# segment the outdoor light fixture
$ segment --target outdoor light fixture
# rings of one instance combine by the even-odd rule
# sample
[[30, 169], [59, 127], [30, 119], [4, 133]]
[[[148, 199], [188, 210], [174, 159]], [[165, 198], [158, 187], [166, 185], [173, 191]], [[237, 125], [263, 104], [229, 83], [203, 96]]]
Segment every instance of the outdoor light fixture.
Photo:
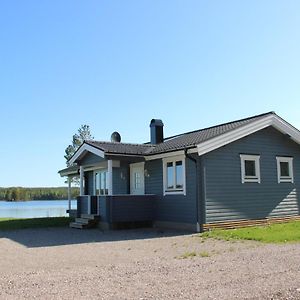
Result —
[[121, 171], [120, 176], [121, 179], [124, 180], [125, 180], [126, 177], [125, 176], [123, 172], [124, 171]]

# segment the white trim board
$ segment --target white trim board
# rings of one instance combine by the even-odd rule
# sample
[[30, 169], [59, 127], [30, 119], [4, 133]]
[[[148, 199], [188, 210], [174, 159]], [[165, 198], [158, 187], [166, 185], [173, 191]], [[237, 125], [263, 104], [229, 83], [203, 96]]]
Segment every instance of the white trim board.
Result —
[[[84, 164], [84, 171], [92, 171], [100, 169], [107, 169], [108, 167], [108, 161], [106, 160], [102, 162], [94, 165], [85, 166]], [[120, 166], [120, 161], [114, 160], [112, 162], [112, 166], [115, 168], [119, 168]]]
[[94, 154], [102, 158], [104, 158], [104, 153], [103, 151], [85, 143], [83, 143], [80, 147], [75, 153], [71, 159], [69, 160], [69, 164], [71, 164], [71, 165], [76, 162], [76, 160], [84, 156], [86, 152], [89, 152]]
[[145, 156], [145, 160], [147, 160], [145, 161], [158, 159], [172, 157], [180, 155], [184, 155], [184, 150], [177, 150], [173, 151], [164, 153], [149, 155], [150, 156]]
[[271, 126], [273, 127], [282, 133], [289, 135], [292, 140], [299, 144], [300, 144], [300, 132], [288, 123], [276, 115], [269, 115], [262, 119], [236, 129], [229, 132], [216, 137], [204, 142], [197, 145], [198, 155], [200, 156], [228, 144], [265, 128]]

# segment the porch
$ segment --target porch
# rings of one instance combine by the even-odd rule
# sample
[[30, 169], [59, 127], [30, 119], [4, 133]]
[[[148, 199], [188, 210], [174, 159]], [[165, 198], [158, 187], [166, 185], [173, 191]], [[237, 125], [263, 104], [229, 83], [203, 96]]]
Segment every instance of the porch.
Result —
[[148, 194], [146, 195], [112, 195], [94, 196], [86, 195], [77, 197], [77, 218], [79, 218], [83, 215], [92, 215], [98, 217], [100, 225], [103, 229], [111, 229], [120, 226], [124, 226], [132, 224], [143, 224], [151, 226], [155, 216], [156, 200], [156, 196]]

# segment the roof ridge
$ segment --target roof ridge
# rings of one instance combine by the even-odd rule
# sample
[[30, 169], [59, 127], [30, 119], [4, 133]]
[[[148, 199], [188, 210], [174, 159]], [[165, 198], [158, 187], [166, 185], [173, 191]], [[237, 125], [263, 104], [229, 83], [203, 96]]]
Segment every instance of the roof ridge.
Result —
[[187, 132], [179, 134], [165, 138], [164, 141], [165, 141], [178, 137], [188, 134], [189, 134], [206, 130], [214, 128], [231, 124], [243, 121], [245, 121], [256, 118], [264, 116], [269, 114], [273, 114], [275, 115], [277, 114], [273, 111], [270, 111], [268, 112], [253, 116], [240, 119], [228, 122], [223, 123], [216, 125], [207, 127], [200, 129]]
[[157, 146], [153, 144], [136, 143], [132, 143], [116, 142], [103, 141], [93, 140], [84, 140], [84, 142], [89, 143], [94, 143], [94, 142], [106, 144], [115, 144], [120, 145], [118, 144], [125, 145], [142, 146], [153, 147]]

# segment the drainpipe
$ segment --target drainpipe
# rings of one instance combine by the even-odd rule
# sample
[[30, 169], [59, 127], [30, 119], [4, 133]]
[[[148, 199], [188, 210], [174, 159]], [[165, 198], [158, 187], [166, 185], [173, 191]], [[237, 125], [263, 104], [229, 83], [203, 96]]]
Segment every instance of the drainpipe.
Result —
[[203, 227], [202, 222], [200, 224], [199, 209], [199, 201], [200, 199], [198, 174], [198, 163], [196, 159], [189, 154], [187, 153], [188, 149], [185, 149], [184, 152], [185, 152], [185, 156], [189, 159], [195, 163], [196, 177], [196, 230], [197, 232], [201, 232], [203, 231]]

